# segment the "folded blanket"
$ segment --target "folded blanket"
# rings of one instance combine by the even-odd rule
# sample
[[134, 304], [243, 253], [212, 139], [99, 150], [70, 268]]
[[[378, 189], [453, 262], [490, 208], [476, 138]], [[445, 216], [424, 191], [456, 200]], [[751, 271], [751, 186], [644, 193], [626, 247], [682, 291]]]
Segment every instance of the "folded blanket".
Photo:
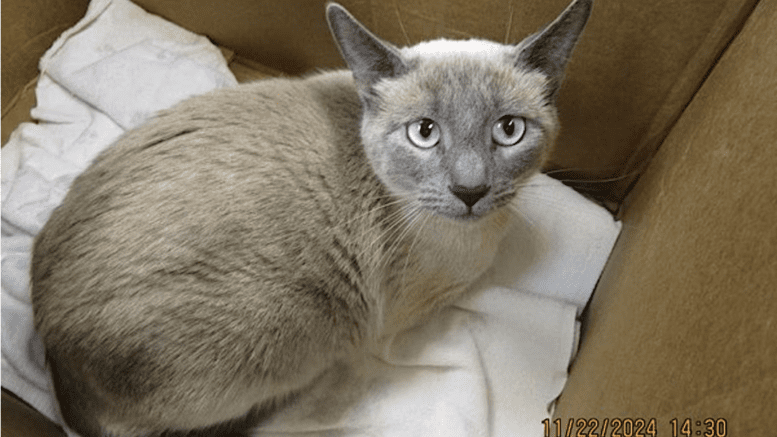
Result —
[[[384, 354], [355, 367], [333, 369], [300, 401], [270, 418], [257, 429], [255, 435], [540, 436], [551, 404], [565, 385], [567, 367], [576, 347], [577, 316], [588, 299], [621, 227], [607, 212], [551, 178], [538, 175], [520, 196], [522, 218], [503, 244], [497, 262], [468, 295], [424, 325], [395, 337]], [[109, 146], [121, 133], [141, 123], [156, 112], [192, 95], [236, 83], [218, 49], [203, 38], [147, 13], [126, 0], [93, 0], [85, 18], [63, 34], [41, 60], [36, 106], [31, 113], [39, 124], [24, 123], [13, 134], [2, 155], [2, 384], [56, 422], [61, 422], [44, 359], [42, 343], [33, 330], [29, 291], [29, 265], [32, 240], [64, 196], [70, 184], [98, 152]]]

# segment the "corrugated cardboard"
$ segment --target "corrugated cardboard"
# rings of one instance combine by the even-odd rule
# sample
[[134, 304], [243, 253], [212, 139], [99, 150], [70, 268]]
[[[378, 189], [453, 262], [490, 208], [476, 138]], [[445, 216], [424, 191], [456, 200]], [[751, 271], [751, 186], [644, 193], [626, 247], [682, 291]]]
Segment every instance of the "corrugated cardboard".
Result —
[[32, 0], [28, 1], [5, 1], [0, 4], [0, 10], [2, 45], [0, 52], [2, 69], [2, 144], [5, 144], [11, 131], [19, 122], [29, 119], [29, 109], [34, 101], [33, 84], [38, 72], [38, 60], [60, 34], [79, 20], [85, 13], [88, 4], [88, 0], [77, 0], [65, 2], [59, 2], [48, 0]]
[[[752, 10], [755, 0], [707, 0], [703, 1], [653, 0], [599, 1], [595, 5], [591, 20], [570, 65], [560, 104], [563, 117], [563, 127], [551, 169], [577, 169], [564, 175], [576, 180], [618, 178], [617, 183], [603, 186], [598, 183], [583, 185], [616, 208], [646, 162], [650, 158], [717, 58]], [[190, 1], [184, 9], [174, 0], [139, 0], [138, 4], [194, 31], [208, 35], [218, 44], [232, 48], [240, 55], [291, 74], [298, 74], [312, 69], [343, 66], [322, 16], [324, 0], [232, 0], [228, 2]], [[499, 41], [517, 42], [552, 19], [568, 4], [568, 0], [405, 0], [385, 1], [343, 0], [342, 4], [378, 35], [398, 45], [412, 44], [431, 38], [486, 38]]]
[[[777, 33], [777, 0], [597, 0], [590, 23], [571, 63], [560, 101], [563, 129], [551, 168], [572, 170], [564, 176], [600, 180], [581, 184], [622, 213], [626, 228], [587, 313], [582, 348], [557, 412], [565, 427], [569, 418], [657, 418], [661, 436], [670, 435], [669, 419], [726, 418], [729, 436], [776, 436], [777, 420], [772, 410], [777, 395], [777, 304], [772, 292], [777, 280], [777, 172], [777, 122]], [[141, 0], [137, 3], [234, 51], [233, 69], [242, 80], [278, 72], [294, 74], [342, 65], [323, 18], [324, 0], [191, 0], [184, 6], [173, 0]], [[474, 36], [515, 42], [556, 16], [568, 0], [395, 0], [349, 0], [341, 2], [380, 36], [399, 45], [441, 36], [463, 38]], [[27, 85], [35, 81], [37, 61], [55, 38], [83, 15], [87, 1], [7, 0], [2, 3], [2, 83], [3, 143], [17, 122], [26, 118], [35, 98]], [[10, 429], [16, 414], [4, 404], [3, 431]], [[642, 176], [628, 198], [629, 188]]]
[[[616, 178], [612, 183], [577, 183], [616, 209], [630, 187], [718, 57], [751, 11], [757, 0], [706, 0], [700, 3], [675, 0], [634, 0], [598, 1], [590, 23], [572, 61], [560, 103], [564, 126], [550, 168], [569, 170], [563, 176], [578, 180]], [[318, 68], [331, 68], [343, 65], [323, 19], [324, 0], [231, 0], [227, 1], [191, 0], [184, 7], [176, 0], [138, 0], [138, 4], [193, 31], [209, 36], [215, 43], [234, 50], [237, 55], [289, 74], [298, 74]], [[437, 37], [463, 38], [477, 37], [516, 42], [554, 18], [566, 5], [568, 0], [491, 0], [475, 2], [460, 0], [397, 0], [393, 2], [346, 0], [342, 3], [381, 37], [401, 45]], [[3, 74], [3, 114], [7, 111], [11, 100], [34, 76], [34, 64], [54, 37], [81, 16], [87, 2], [81, 0], [73, 2], [9, 0], [3, 3], [3, 66], [23, 65]]]
[[657, 418], [660, 435], [671, 435], [671, 419], [692, 419], [696, 431], [695, 421], [718, 417], [727, 420], [729, 436], [777, 436], [777, 294], [777, 141], [777, 0], [763, 0], [684, 113], [628, 199], [623, 217], [624, 231], [591, 303], [581, 348], [557, 411], [565, 428], [569, 418]]
[[65, 435], [61, 428], [48, 420], [48, 419], [29, 405], [11, 393], [3, 389], [2, 392], [2, 415], [4, 419], [2, 425], [2, 435], [5, 437], [23, 437], [46, 436], [58, 437]]

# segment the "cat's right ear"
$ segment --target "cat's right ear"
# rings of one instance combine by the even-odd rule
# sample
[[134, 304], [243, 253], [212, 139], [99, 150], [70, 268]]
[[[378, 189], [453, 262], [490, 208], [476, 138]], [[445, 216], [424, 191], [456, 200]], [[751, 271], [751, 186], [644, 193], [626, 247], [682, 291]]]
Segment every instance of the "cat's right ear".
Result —
[[328, 24], [340, 51], [349, 68], [352, 72], [358, 89], [362, 98], [368, 98], [373, 85], [383, 78], [397, 77], [405, 73], [408, 69], [397, 48], [381, 40], [362, 25], [344, 8], [336, 3], [329, 3], [326, 8], [326, 13]]

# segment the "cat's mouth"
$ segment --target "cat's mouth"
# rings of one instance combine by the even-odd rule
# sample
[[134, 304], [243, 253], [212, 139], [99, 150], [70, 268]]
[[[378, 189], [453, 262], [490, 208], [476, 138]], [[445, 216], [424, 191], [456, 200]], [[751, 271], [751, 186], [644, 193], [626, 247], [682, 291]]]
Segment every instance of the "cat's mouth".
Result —
[[459, 220], [466, 222], [470, 221], [474, 221], [479, 219], [483, 216], [479, 215], [475, 215], [472, 211], [468, 211], [468, 212], [464, 214], [457, 217], [456, 219]]
[[487, 208], [459, 205], [455, 205], [454, 207], [439, 209], [433, 208], [432, 211], [436, 215], [444, 217], [451, 220], [464, 223], [477, 221], [490, 213], [493, 208]]
[[473, 207], [467, 206], [465, 212], [458, 214], [455, 218], [458, 220], [467, 221], [471, 221], [476, 220], [481, 218], [489, 212], [488, 210], [480, 211], [476, 211], [478, 212], [473, 211]]
[[439, 199], [435, 202], [424, 206], [429, 210], [434, 214], [459, 223], [472, 223], [483, 219], [507, 207], [512, 196], [503, 192], [492, 195], [490, 194], [468, 204], [458, 198], [451, 196], [443, 200]]
[[[480, 220], [506, 205], [503, 200], [507, 199], [503, 191], [483, 190], [483, 193], [476, 193], [472, 196], [467, 197], [468, 192], [450, 190], [446, 192], [429, 190], [410, 201], [405, 205], [408, 217], [412, 217], [422, 210], [435, 216], [460, 223], [470, 223]], [[412, 199], [413, 196], [405, 195], [401, 197]]]

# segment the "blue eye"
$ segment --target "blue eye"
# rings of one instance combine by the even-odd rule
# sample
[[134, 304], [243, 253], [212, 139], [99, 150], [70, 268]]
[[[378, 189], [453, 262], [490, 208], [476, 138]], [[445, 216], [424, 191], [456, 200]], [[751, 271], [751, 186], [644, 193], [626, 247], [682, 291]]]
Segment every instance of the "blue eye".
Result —
[[492, 139], [498, 144], [505, 147], [513, 146], [522, 140], [526, 129], [524, 117], [514, 116], [504, 116], [495, 123], [492, 129]]
[[413, 122], [407, 125], [407, 138], [417, 147], [423, 149], [428, 149], [437, 145], [440, 139], [440, 129], [437, 123], [432, 120], [424, 117], [423, 119]]

